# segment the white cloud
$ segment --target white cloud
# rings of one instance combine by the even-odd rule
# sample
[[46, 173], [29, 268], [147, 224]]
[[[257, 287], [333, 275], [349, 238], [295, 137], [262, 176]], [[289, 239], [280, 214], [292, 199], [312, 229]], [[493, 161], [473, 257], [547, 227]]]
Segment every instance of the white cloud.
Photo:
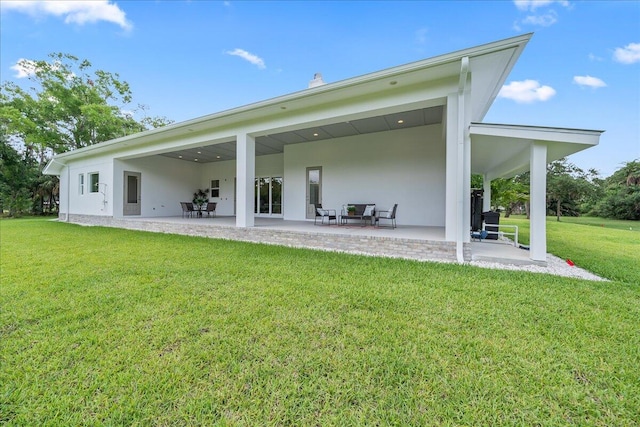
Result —
[[25, 1], [24, 0], [3, 2], [3, 10], [11, 10], [28, 14], [35, 17], [46, 15], [52, 15], [58, 17], [64, 17], [64, 23], [73, 23], [81, 25], [103, 21], [110, 22], [118, 25], [125, 30], [130, 30], [133, 26], [126, 18], [125, 13], [115, 4], [107, 0], [73, 1], [60, 0], [56, 1]]
[[417, 43], [420, 44], [425, 44], [427, 40], [428, 29], [426, 28], [420, 28], [422, 29], [418, 29], [415, 33], [415, 38]]
[[36, 64], [34, 61], [21, 58], [16, 64], [10, 67], [12, 70], [16, 71], [15, 78], [27, 78], [34, 74], [35, 74]]
[[565, 7], [570, 7], [570, 2], [566, 0], [514, 0], [514, 4], [519, 10], [528, 11], [533, 11], [537, 8], [550, 5], [554, 3], [557, 3]]
[[522, 22], [524, 24], [539, 26], [546, 27], [550, 26], [556, 23], [558, 19], [556, 11], [550, 10], [546, 14], [538, 15], [530, 15], [523, 19]]
[[588, 56], [589, 60], [599, 62], [603, 61], [603, 58], [599, 57], [596, 55], [592, 53], [591, 52]]
[[265, 69], [266, 67], [265, 63], [263, 59], [257, 56], [242, 49], [237, 48], [232, 51], [225, 52], [226, 54], [240, 57], [255, 65], [261, 69]]
[[626, 64], [632, 64], [640, 61], [640, 43], [631, 43], [623, 48], [616, 48], [614, 52], [614, 60], [621, 63]]
[[538, 101], [546, 101], [553, 97], [557, 92], [551, 87], [541, 85], [538, 81], [532, 80], [525, 80], [523, 81], [515, 81], [503, 86], [498, 95], [499, 97], [513, 100], [519, 103], [530, 103]]
[[558, 4], [566, 8], [571, 8], [569, 1], [563, 0], [513, 0], [516, 7], [523, 12], [532, 12], [523, 19], [514, 23], [513, 28], [517, 31], [521, 31], [521, 24], [545, 27], [555, 24], [558, 20], [558, 15], [556, 11], [552, 9], [548, 9], [545, 13], [536, 13], [537, 9], [543, 7], [550, 6], [554, 4]]
[[607, 87], [607, 85], [604, 81], [598, 78], [586, 75], [588, 76], [574, 76], [573, 82], [581, 86], [587, 86], [593, 88]]
[[[36, 61], [31, 60], [22, 58], [18, 60], [16, 64], [9, 68], [17, 72], [14, 77], [19, 79], [22, 78], [27, 78], [34, 75], [36, 72], [38, 67]], [[53, 70], [58, 70], [61, 65], [59, 61], [55, 61], [47, 64]], [[71, 79], [75, 77], [75, 73], [70, 73], [67, 75], [67, 79]]]

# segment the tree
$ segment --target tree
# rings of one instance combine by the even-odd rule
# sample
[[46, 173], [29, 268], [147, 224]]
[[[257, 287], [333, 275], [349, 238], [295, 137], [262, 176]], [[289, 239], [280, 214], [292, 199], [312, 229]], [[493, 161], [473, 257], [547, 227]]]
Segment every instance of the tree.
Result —
[[[101, 70], [92, 71], [90, 62], [68, 54], [56, 53], [49, 55], [50, 60], [22, 60], [17, 64], [30, 75], [31, 88], [25, 89], [12, 82], [7, 82], [0, 84], [0, 130], [3, 136], [3, 144], [18, 146], [26, 159], [34, 159], [41, 171], [51, 155], [80, 148], [145, 130], [166, 125], [173, 122], [163, 117], [147, 117], [146, 107], [139, 104], [137, 108], [131, 108], [132, 94], [129, 84], [121, 80], [119, 75]], [[54, 208], [58, 189], [57, 179], [40, 177], [37, 182], [22, 190], [38, 201], [37, 206], [40, 211]], [[141, 110], [145, 117], [136, 122], [133, 115]], [[13, 158], [7, 148], [3, 146], [6, 155]]]
[[576, 216], [580, 214], [580, 204], [591, 197], [590, 196], [595, 190], [595, 186], [592, 181], [598, 176], [598, 172], [592, 169], [586, 172], [569, 162], [565, 158], [552, 162], [547, 167], [547, 202], [555, 213], [559, 222], [561, 216]]
[[626, 163], [603, 182], [603, 196], [596, 205], [593, 211], [593, 214], [607, 218], [633, 220], [640, 220], [640, 160], [635, 160]]
[[146, 119], [145, 123], [135, 121], [132, 114], [125, 111], [132, 100], [132, 93], [128, 83], [120, 80], [119, 75], [101, 70], [91, 71], [91, 63], [68, 54], [55, 53], [50, 55], [51, 61], [37, 61], [21, 60], [17, 65], [29, 73], [29, 80], [36, 85], [26, 90], [11, 82], [3, 83], [0, 101], [0, 117], [9, 135], [22, 141], [28, 151], [35, 153], [42, 165], [48, 153], [59, 153], [83, 147], [144, 130], [150, 125], [160, 126], [170, 122], [162, 118]]
[[7, 141], [6, 136], [0, 133], [0, 203], [1, 211], [8, 210], [10, 216], [19, 216], [32, 210], [32, 198], [31, 189], [39, 173], [37, 166], [34, 160], [27, 156], [21, 156]]
[[520, 208], [525, 207], [526, 211], [526, 204], [529, 200], [528, 180], [525, 182], [520, 175], [510, 179], [496, 179], [491, 182], [492, 205], [496, 207], [503, 207], [507, 218], [515, 211]]

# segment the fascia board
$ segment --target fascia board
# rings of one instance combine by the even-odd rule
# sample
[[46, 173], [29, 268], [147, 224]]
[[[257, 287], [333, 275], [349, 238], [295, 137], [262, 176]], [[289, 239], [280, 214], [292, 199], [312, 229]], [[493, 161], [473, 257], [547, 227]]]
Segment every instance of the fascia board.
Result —
[[[107, 141], [94, 145], [56, 155], [57, 159], [80, 157], [92, 153], [101, 153], [117, 150], [122, 146], [143, 145], [159, 138], [166, 139], [182, 135], [191, 131], [198, 131], [219, 126], [228, 126], [239, 122], [261, 120], [284, 113], [281, 107], [291, 104], [298, 106], [313, 105], [321, 100], [325, 102], [335, 102], [352, 97], [356, 93], [366, 94], [368, 90], [372, 90], [377, 82], [379, 90], [388, 90], [388, 86], [385, 82], [402, 76], [425, 80], [445, 77], [437, 75], [438, 68], [458, 62], [465, 56], [473, 57], [525, 45], [531, 37], [532, 33], [527, 34], [450, 53], [336, 82], [304, 90], [189, 120]], [[459, 67], [450, 67], [454, 70], [459, 73]]]
[[471, 123], [469, 130], [471, 135], [482, 135], [509, 138], [529, 140], [574, 143], [592, 145], [597, 145], [599, 142], [599, 137], [605, 131], [601, 130], [578, 129], [534, 126], [475, 123]]

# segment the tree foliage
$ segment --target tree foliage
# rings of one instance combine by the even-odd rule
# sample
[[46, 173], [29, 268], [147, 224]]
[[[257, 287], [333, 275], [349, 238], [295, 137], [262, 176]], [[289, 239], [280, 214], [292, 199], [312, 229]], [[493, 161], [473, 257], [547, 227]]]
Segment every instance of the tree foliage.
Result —
[[635, 160], [626, 163], [612, 175], [603, 181], [603, 197], [598, 201], [593, 210], [594, 215], [615, 219], [640, 220], [640, 160]]
[[33, 158], [26, 156], [21, 156], [8, 142], [5, 135], [0, 134], [0, 206], [3, 211], [7, 209], [11, 216], [19, 216], [32, 210], [32, 191], [33, 185], [38, 176], [38, 169]]
[[580, 213], [580, 205], [590, 198], [594, 188], [593, 180], [598, 177], [598, 172], [592, 169], [585, 172], [580, 168], [563, 158], [553, 162], [547, 166], [547, 201], [549, 209], [554, 212], [558, 221], [560, 221], [561, 216], [578, 216]]
[[[58, 186], [56, 177], [38, 176], [51, 155], [73, 150], [145, 130], [166, 125], [172, 122], [164, 117], [147, 117], [145, 106], [139, 105], [135, 108], [130, 108], [133, 98], [131, 88], [127, 82], [120, 79], [119, 74], [100, 70], [92, 70], [92, 64], [87, 60], [81, 60], [70, 54], [52, 53], [47, 60], [21, 60], [17, 65], [29, 75], [29, 88], [24, 88], [12, 82], [5, 82], [0, 85], [0, 130], [2, 134], [3, 154], [6, 158], [2, 173], [7, 176], [13, 174], [12, 170], [4, 171], [5, 167], [15, 168], [14, 153], [25, 162], [29, 159], [35, 160], [39, 169], [29, 186], [22, 180], [16, 180], [14, 184], [22, 183], [22, 194], [29, 194], [29, 199], [39, 199], [35, 206], [36, 211], [46, 210], [45, 205], [52, 207], [57, 194]], [[133, 119], [136, 112], [142, 112], [145, 116], [139, 120]], [[18, 204], [15, 194], [9, 199]], [[13, 146], [21, 149], [11, 153]]]
[[505, 217], [509, 217], [515, 211], [519, 211], [524, 208], [528, 214], [527, 204], [529, 200], [529, 191], [528, 174], [517, 176], [511, 179], [496, 179], [491, 182], [492, 205], [496, 207], [502, 207], [505, 213]]
[[[629, 161], [609, 177], [603, 180], [594, 169], [585, 171], [563, 158], [547, 165], [547, 211], [555, 215], [559, 221], [562, 216], [592, 215], [614, 219], [640, 220], [640, 160]], [[509, 179], [496, 179], [491, 181], [491, 205], [493, 209], [502, 209], [506, 218], [512, 213], [526, 213], [528, 218], [530, 173], [528, 172]], [[472, 188], [482, 188], [482, 177], [477, 175], [472, 178]]]

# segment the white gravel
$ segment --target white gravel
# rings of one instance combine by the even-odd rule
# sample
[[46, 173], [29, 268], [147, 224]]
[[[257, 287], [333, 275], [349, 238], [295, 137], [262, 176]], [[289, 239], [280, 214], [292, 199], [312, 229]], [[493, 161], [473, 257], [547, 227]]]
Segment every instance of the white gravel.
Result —
[[533, 265], [522, 265], [508, 264], [480, 261], [472, 261], [468, 264], [480, 267], [494, 269], [519, 270], [532, 272], [552, 274], [561, 276], [577, 278], [596, 281], [608, 281], [608, 279], [603, 278], [577, 266], [571, 266], [566, 261], [551, 254], [547, 254], [547, 266]]

